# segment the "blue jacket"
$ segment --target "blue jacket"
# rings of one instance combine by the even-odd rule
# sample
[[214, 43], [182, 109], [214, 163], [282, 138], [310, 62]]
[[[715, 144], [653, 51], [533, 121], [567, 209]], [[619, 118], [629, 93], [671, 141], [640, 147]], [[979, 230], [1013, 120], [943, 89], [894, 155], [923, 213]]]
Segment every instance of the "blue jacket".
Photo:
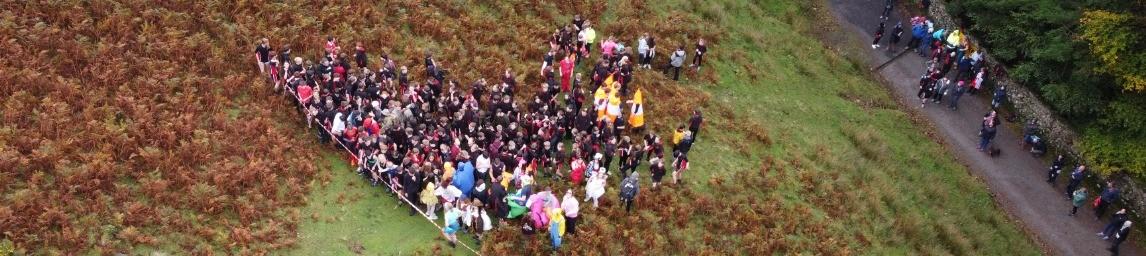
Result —
[[1113, 202], [1119, 199], [1120, 195], [1120, 191], [1118, 189], [1114, 188], [1108, 188], [1103, 192], [1101, 196], [1103, 202]]
[[1076, 170], [1071, 173], [1071, 179], [1074, 180], [1081, 180], [1084, 176], [1084, 171], [1076, 169]]
[[470, 198], [474, 185], [474, 167], [471, 162], [468, 161], [464, 162], [460, 162], [456, 171], [454, 175], [452, 184], [459, 189], [462, 193], [464, 198]]
[[912, 29], [912, 33], [913, 37], [922, 39], [923, 38], [927, 37], [927, 35], [926, 28], [922, 25], [914, 25]]

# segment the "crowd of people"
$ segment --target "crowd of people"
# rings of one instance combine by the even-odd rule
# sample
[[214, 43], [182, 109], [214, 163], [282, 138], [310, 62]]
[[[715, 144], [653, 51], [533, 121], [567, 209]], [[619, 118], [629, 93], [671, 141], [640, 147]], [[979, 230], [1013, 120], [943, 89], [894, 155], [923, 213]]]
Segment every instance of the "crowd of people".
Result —
[[[937, 26], [933, 21], [923, 15], [910, 18], [910, 38], [903, 50], [909, 50], [928, 60], [924, 66], [924, 72], [920, 77], [917, 95], [923, 109], [929, 103], [940, 104], [945, 100], [950, 111], [957, 111], [960, 98], [965, 94], [975, 95], [982, 88], [988, 73], [982, 49], [974, 47], [961, 29], [948, 30]], [[1113, 182], [1108, 181], [1103, 184], [1101, 193], [1091, 198], [1081, 183], [1089, 174], [1086, 165], [1080, 164], [1070, 173], [1065, 195], [1071, 206], [1068, 216], [1075, 216], [1079, 208], [1089, 203], [1094, 211], [1096, 221], [1101, 219], [1111, 204], [1119, 199], [1121, 192]], [[996, 86], [991, 96], [990, 109], [980, 121], [978, 150], [993, 156], [999, 155], [999, 149], [991, 145], [1001, 124], [997, 111], [1007, 99], [1006, 86]], [[1132, 222], [1127, 217], [1125, 208], [1113, 214], [1110, 222], [1096, 235], [1111, 242], [1110, 251], [1117, 255], [1119, 245], [1127, 238]], [[1024, 129], [1024, 135], [1020, 144], [1025, 147], [1029, 146], [1033, 154], [1039, 156], [1046, 151], [1046, 146], [1037, 135], [1037, 125], [1030, 123]], [[881, 41], [885, 33], [885, 23], [890, 19], [894, 1], [886, 0], [871, 47], [875, 49], [882, 47]], [[893, 27], [886, 45], [888, 51], [894, 51], [906, 31], [901, 21]], [[1053, 161], [1049, 169], [1047, 182], [1053, 185], [1065, 166], [1065, 157], [1059, 154]], [[918, 2], [925, 10], [930, 7], [930, 1], [925, 0]]]
[[[645, 129], [645, 109], [642, 89], [631, 84], [635, 68], [652, 69], [658, 47], [654, 37], [646, 33], [637, 37], [636, 55], [615, 36], [608, 36], [598, 44], [594, 27], [578, 15], [569, 24], [559, 27], [549, 40], [549, 50], [541, 62], [537, 86], [523, 85], [512, 70], [506, 70], [494, 83], [480, 78], [464, 88], [461, 82], [449, 78], [448, 70], [428, 49], [423, 57], [424, 74], [414, 74], [383, 52], [373, 64], [362, 42], [356, 44], [353, 51], [343, 52], [337, 38], [327, 37], [321, 56], [313, 60], [293, 55], [287, 43], [273, 50], [267, 39], [261, 39], [255, 53], [260, 71], [267, 75], [275, 90], [293, 96], [320, 141], [346, 148], [359, 173], [372, 185], [389, 187], [397, 197], [410, 205], [410, 216], [419, 213], [432, 220], [442, 218], [443, 234], [454, 247], [458, 232], [470, 233], [480, 242], [482, 234], [513, 219], [520, 219], [522, 233], [548, 232], [554, 249], [559, 248], [563, 235], [576, 233], [583, 201], [596, 208], [608, 189], [617, 189], [621, 206], [630, 211], [640, 191], [639, 167], [647, 162], [653, 188], [659, 186], [669, 167], [673, 173], [673, 183], [679, 182], [688, 166], [688, 155], [704, 120], [698, 108], [689, 121], [672, 135], [670, 156], [665, 156], [663, 139], [654, 131]], [[687, 55], [682, 45], [673, 51], [663, 67], [667, 77], [677, 80]], [[699, 71], [707, 48], [703, 39], [697, 41], [691, 67]], [[577, 71], [578, 63], [587, 63], [588, 77]], [[564, 191], [554, 191], [556, 187], [569, 187]]]

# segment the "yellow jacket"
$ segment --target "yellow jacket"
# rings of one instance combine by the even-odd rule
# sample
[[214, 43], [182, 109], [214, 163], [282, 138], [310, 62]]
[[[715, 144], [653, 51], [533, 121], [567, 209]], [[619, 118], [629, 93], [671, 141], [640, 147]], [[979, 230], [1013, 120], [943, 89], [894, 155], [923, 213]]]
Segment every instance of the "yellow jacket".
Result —
[[634, 94], [634, 97], [632, 101], [631, 112], [630, 117], [628, 120], [630, 127], [637, 128], [644, 126], [644, 113], [643, 96], [641, 90], [637, 89]]

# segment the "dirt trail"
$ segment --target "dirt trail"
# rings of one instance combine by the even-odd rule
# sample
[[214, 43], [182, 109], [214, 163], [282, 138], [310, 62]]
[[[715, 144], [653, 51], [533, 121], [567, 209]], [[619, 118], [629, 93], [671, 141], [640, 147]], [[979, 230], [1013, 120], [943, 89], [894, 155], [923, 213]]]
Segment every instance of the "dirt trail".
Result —
[[[879, 70], [879, 75], [889, 82], [888, 86], [896, 97], [919, 116], [928, 119], [935, 129], [934, 134], [941, 137], [950, 151], [977, 176], [987, 183], [997, 202], [1026, 230], [1052, 255], [1110, 255], [1106, 249], [1110, 244], [1096, 237], [1095, 233], [1105, 225], [1108, 218], [1096, 220], [1092, 209], [1088, 206], [1081, 207], [1076, 217], [1067, 216], [1071, 207], [1064, 194], [1066, 176], [1060, 177], [1058, 183], [1053, 186], [1045, 182], [1047, 167], [1045, 163], [1022, 150], [1018, 144], [1021, 135], [1012, 129], [1017, 123], [1004, 122], [994, 142], [1003, 152], [1000, 156], [993, 158], [977, 151], [979, 121], [989, 109], [989, 100], [965, 94], [959, 103], [958, 111], [949, 110], [945, 101], [942, 105], [930, 104], [921, 110], [916, 95], [919, 77], [924, 71], [924, 59], [916, 54], [909, 53]], [[841, 26], [841, 33], [857, 33], [865, 48], [871, 41], [884, 0], [828, 0], [831, 12]], [[884, 63], [894, 55], [881, 48], [866, 52], [867, 65], [874, 67]], [[891, 28], [898, 21], [903, 21], [906, 30], [900, 47], [910, 40], [910, 24], [899, 14], [893, 14], [887, 24], [887, 35], [883, 39], [885, 44], [889, 40]], [[1130, 242], [1122, 244], [1121, 255], [1141, 255], [1142, 250]], [[837, 42], [858, 43], [845, 40], [832, 40]]]

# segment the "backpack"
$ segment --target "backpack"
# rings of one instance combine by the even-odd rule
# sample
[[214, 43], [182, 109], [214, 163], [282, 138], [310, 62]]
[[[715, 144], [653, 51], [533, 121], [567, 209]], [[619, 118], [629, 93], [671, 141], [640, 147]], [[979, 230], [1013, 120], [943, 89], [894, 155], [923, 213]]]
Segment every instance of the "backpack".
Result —
[[636, 185], [634, 181], [635, 180], [626, 180], [623, 184], [620, 192], [620, 196], [625, 199], [630, 200], [635, 197], [635, 196], [637, 189]]

